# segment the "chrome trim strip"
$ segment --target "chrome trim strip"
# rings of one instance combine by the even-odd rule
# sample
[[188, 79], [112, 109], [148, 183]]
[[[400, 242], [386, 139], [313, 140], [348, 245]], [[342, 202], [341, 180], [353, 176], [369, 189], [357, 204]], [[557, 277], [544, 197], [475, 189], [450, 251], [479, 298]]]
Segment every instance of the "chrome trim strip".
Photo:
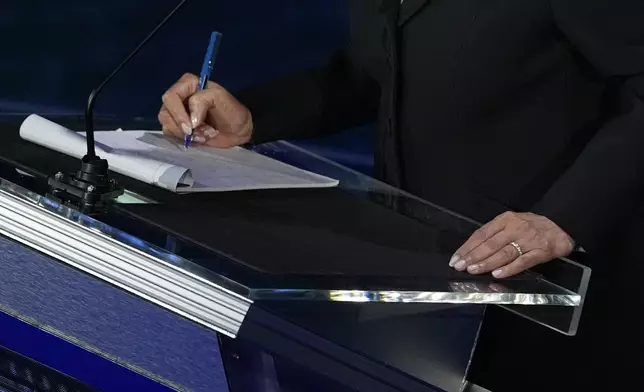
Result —
[[280, 289], [252, 289], [250, 295], [253, 300], [304, 300], [313, 301], [318, 300], [340, 302], [356, 302], [365, 303], [369, 302], [402, 303], [464, 304], [482, 304], [540, 306], [578, 307], [581, 303], [581, 296], [563, 289], [558, 293], [516, 293], [474, 292], [456, 291], [452, 292], [434, 291], [403, 291], [389, 290], [385, 291], [369, 290], [348, 290]]
[[99, 231], [81, 225], [58, 215], [2, 189], [0, 193], [0, 233], [10, 238], [37, 250], [80, 270], [114, 285], [206, 327], [234, 338], [237, 333], [253, 301], [174, 265], [169, 262], [147, 254], [103, 234]]

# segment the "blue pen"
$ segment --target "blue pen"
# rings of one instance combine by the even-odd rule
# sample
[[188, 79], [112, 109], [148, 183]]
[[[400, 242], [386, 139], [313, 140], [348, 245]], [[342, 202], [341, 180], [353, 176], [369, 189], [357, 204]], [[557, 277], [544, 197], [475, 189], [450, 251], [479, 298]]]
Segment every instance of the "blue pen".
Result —
[[[210, 79], [214, 66], [222, 34], [218, 32], [212, 32], [207, 50], [205, 55], [200, 74], [200, 77], [197, 91], [201, 91], [205, 89], [208, 81]], [[185, 136], [184, 145], [185, 149], [189, 147], [193, 139], [194, 130], [193, 128], [191, 134]]]

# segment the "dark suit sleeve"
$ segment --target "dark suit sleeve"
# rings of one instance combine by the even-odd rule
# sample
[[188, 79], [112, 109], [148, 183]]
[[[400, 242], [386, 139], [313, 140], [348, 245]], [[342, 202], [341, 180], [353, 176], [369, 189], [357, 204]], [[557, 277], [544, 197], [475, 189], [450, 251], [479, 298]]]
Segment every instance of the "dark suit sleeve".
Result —
[[596, 133], [576, 160], [533, 209], [533, 212], [546, 216], [559, 225], [582, 246], [591, 251], [623, 219], [644, 203], [644, 0], [552, 0], [558, 25], [574, 47], [609, 83], [616, 83], [620, 89], [616, 103], [618, 110]]
[[252, 143], [257, 143], [285, 139], [307, 138], [340, 131], [376, 120], [379, 98], [379, 88], [375, 81], [357, 67], [344, 51], [334, 56], [324, 68], [306, 70], [284, 76], [253, 87], [237, 95], [238, 99], [250, 109], [253, 119], [254, 127]]

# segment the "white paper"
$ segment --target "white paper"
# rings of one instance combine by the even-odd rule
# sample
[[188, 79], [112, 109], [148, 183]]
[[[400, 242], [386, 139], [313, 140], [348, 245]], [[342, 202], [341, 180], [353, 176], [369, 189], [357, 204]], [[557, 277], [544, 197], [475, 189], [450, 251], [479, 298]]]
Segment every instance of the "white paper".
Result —
[[[111, 170], [147, 183], [175, 192], [180, 186], [192, 186], [193, 182], [188, 169], [180, 167], [148, 157], [143, 154], [132, 153], [115, 149], [100, 142], [97, 137], [96, 146], [96, 152], [100, 157], [108, 160]], [[74, 132], [42, 117], [32, 114], [21, 124], [20, 133], [22, 138], [51, 149], [81, 159], [86, 153], [86, 140], [84, 135]]]
[[[224, 191], [262, 189], [331, 187], [337, 185], [339, 181], [305, 171], [242, 148], [220, 149], [198, 146], [184, 150], [180, 141], [166, 138], [161, 132], [149, 131], [101, 131], [95, 133], [97, 154], [108, 160], [112, 170], [139, 180], [179, 193]], [[31, 115], [23, 122], [20, 132], [22, 138], [68, 155], [79, 158], [86, 154], [86, 141], [84, 136], [36, 115]]]

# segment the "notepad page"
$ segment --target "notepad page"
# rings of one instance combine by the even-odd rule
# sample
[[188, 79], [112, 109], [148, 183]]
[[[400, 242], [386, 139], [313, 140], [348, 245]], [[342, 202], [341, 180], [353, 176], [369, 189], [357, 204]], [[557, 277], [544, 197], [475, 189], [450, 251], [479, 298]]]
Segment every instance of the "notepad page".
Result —
[[[137, 152], [129, 153], [124, 150], [115, 150], [97, 141], [95, 145], [97, 154], [108, 161], [111, 170], [138, 180], [147, 183], [175, 192], [180, 185], [193, 185], [188, 169], [178, 167], [156, 159], [149, 158]], [[87, 153], [86, 140], [83, 134], [77, 133], [45, 118], [32, 114], [25, 119], [21, 125], [20, 134], [23, 139], [76, 158], [80, 158]]]
[[194, 146], [186, 150], [181, 146], [181, 141], [165, 137], [161, 132], [147, 131], [105, 131], [96, 133], [95, 139], [118, 153], [134, 154], [189, 169], [194, 183], [191, 187], [178, 187], [177, 193], [225, 191], [261, 189], [330, 187], [337, 185], [339, 181], [300, 169], [242, 148], [219, 149], [202, 146]]

